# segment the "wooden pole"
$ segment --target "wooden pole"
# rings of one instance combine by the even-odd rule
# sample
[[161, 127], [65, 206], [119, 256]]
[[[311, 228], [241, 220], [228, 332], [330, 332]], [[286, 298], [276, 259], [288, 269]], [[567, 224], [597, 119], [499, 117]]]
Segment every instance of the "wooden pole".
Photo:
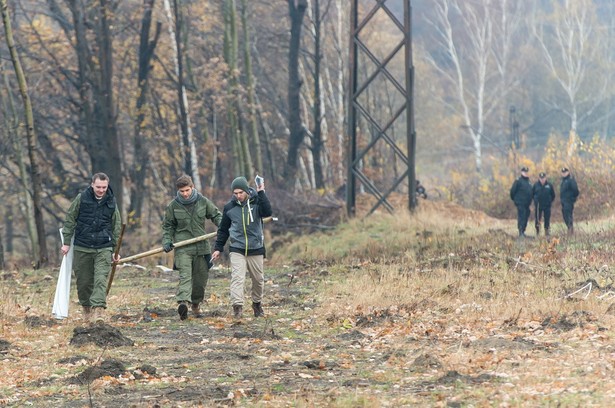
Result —
[[[108, 295], [110, 290], [111, 285], [113, 281], [117, 265], [117, 262], [114, 261], [112, 267], [108, 280], [106, 291], [106, 295]], [[114, 260], [118, 256], [122, 242], [123, 237], [126, 225], [127, 224], [122, 224], [121, 230], [114, 255]]]
[[[121, 259], [116, 263], [121, 264], [126, 263], [142, 258], [160, 253], [164, 251], [163, 247], [159, 247], [154, 249]], [[186, 240], [178, 242], [173, 244], [174, 248], [178, 248], [208, 239], [216, 236], [218, 232], [213, 232]], [[277, 221], [277, 218], [273, 217], [267, 217], [263, 218], [263, 222]]]

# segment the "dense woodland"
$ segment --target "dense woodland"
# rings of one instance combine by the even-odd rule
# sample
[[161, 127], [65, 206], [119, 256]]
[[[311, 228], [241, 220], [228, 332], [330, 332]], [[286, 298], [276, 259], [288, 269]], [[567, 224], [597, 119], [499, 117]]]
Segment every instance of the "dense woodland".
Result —
[[[44, 0], [1, 0], [4, 27], [1, 44], [0, 118], [3, 130], [0, 139], [1, 250], [4, 263], [8, 258], [40, 264], [56, 260], [57, 234], [70, 200], [87, 185], [93, 171], [108, 173], [133, 242], [145, 249], [159, 242], [161, 212], [175, 192], [174, 181], [182, 172], [194, 176], [197, 188], [221, 207], [228, 198], [229, 183], [236, 175], [264, 175], [269, 190], [283, 191], [287, 197], [307, 194], [331, 195], [344, 189], [347, 163], [346, 124], [350, 1], [346, 0]], [[464, 194], [475, 196], [487, 182], [512, 180], [520, 162], [540, 163], [550, 147], [565, 151], [551, 162], [553, 172], [561, 160], [573, 164], [581, 146], [597, 140], [607, 146], [615, 129], [612, 106], [615, 99], [615, 3], [607, 0], [413, 0], [412, 4], [412, 50], [414, 69], [414, 104], [417, 134], [416, 175], [430, 190], [430, 198], [472, 203]], [[362, 0], [358, 12], [364, 17], [375, 11], [359, 35], [378, 58], [384, 58], [403, 35], [386, 14], [403, 15], [404, 0]], [[365, 161], [365, 172], [378, 184], [404, 171], [387, 146], [375, 149]], [[384, 79], [364, 97], [366, 105], [393, 112], [401, 95]], [[363, 52], [359, 74], [364, 79], [374, 70]], [[404, 76], [404, 60], [390, 60], [390, 72]], [[371, 128], [359, 123], [362, 145], [369, 143]], [[390, 135], [404, 145], [404, 132], [393, 128]], [[273, 204], [292, 206], [291, 199]]]

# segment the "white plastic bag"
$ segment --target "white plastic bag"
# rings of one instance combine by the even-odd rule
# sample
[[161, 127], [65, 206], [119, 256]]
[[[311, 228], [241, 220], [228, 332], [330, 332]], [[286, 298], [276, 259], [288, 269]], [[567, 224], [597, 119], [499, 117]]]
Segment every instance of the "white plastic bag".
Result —
[[[73, 257], [74, 237], [70, 245], [69, 252], [63, 257], [57, 282], [52, 313], [56, 319], [63, 319], [68, 317], [70, 293], [71, 277]], [[62, 231], [60, 228], [60, 233], [63, 245], [64, 245]]]

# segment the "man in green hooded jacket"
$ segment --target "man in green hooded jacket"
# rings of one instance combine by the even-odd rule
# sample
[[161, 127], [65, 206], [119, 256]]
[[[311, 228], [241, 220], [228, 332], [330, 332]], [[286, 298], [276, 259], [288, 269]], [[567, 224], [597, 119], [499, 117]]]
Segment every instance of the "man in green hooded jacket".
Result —
[[[217, 227], [222, 219], [222, 214], [212, 201], [200, 194], [195, 188], [191, 176], [183, 175], [176, 180], [177, 195], [166, 207], [164, 218], [162, 225], [163, 235], [162, 243], [165, 252], [169, 252], [174, 249], [173, 243], [183, 241], [206, 234], [205, 227], [205, 221], [209, 218]], [[188, 315], [188, 304], [191, 304], [192, 311], [195, 317], [202, 317], [200, 310], [200, 304], [204, 299], [204, 293], [207, 283], [211, 257], [210, 243], [206, 240], [198, 242], [175, 249], [174, 260], [174, 266], [179, 272], [179, 283], [176, 295], [176, 300], [178, 304], [178, 313], [181, 320], [185, 320]]]

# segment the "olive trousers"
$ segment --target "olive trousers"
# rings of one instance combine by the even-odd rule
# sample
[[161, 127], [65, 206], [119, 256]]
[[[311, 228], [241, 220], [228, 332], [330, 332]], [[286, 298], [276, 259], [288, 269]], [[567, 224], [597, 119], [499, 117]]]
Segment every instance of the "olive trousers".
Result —
[[106, 308], [106, 297], [107, 281], [112, 265], [113, 250], [109, 246], [108, 248], [94, 249], [75, 247], [74, 252], [73, 269], [75, 273], [79, 303], [83, 306]]
[[179, 270], [179, 283], [176, 295], [176, 302], [186, 302], [194, 304], [200, 304], [204, 299], [205, 288], [208, 281], [208, 275], [209, 269], [204, 255], [196, 255], [181, 251], [176, 250], [174, 260], [175, 269]]

